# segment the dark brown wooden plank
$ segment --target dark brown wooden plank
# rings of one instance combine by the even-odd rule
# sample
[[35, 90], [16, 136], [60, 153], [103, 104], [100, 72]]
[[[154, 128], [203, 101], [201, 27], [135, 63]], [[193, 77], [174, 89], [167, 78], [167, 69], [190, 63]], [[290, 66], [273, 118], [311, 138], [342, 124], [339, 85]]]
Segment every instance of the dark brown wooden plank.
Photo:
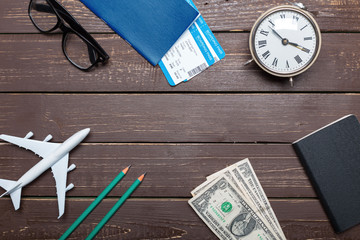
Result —
[[[110, 196], [120, 196], [142, 172], [147, 172], [146, 180], [142, 185], [142, 190], [136, 192], [135, 196], [142, 197], [190, 197], [190, 191], [205, 181], [207, 176], [245, 158], [249, 158], [266, 193], [270, 197], [316, 197], [316, 196], [300, 163], [293, 150], [292, 145], [272, 144], [83, 144], [70, 153], [70, 162], [77, 165], [77, 169], [68, 174], [68, 183], [74, 183], [75, 188], [66, 194], [70, 196], [95, 196], [101, 192], [123, 168], [131, 164], [131, 171], [111, 193]], [[0, 178], [13, 180], [17, 179], [40, 160], [32, 152], [7, 144], [0, 144]], [[50, 169], [45, 174], [23, 189], [23, 196], [56, 196], [55, 186]]]
[[[132, 164], [130, 172], [99, 207], [77, 230], [70, 239], [84, 239], [120, 196], [141, 173], [148, 172], [145, 181], [100, 233], [97, 239], [217, 239], [187, 204], [192, 189], [204, 181], [206, 176], [244, 158], [249, 158], [283, 228], [288, 239], [359, 239], [360, 227], [356, 227], [342, 234], [335, 234], [290, 143], [295, 140], [349, 113], [360, 115], [360, 96], [359, 67], [360, 51], [359, 26], [360, 6], [357, 1], [302, 1], [315, 16], [323, 33], [323, 46], [318, 60], [310, 70], [295, 78], [295, 87], [291, 88], [287, 80], [276, 78], [264, 73], [254, 64], [242, 66], [250, 57], [248, 45], [249, 30], [258, 16], [268, 8], [285, 3], [277, 0], [230, 0], [194, 0], [197, 6], [227, 54], [225, 58], [189, 82], [174, 88], [169, 86], [159, 67], [153, 67], [99, 19], [78, 1], [60, 0], [75, 17], [99, 42], [110, 55], [110, 62], [87, 73], [78, 70], [69, 64], [61, 51], [61, 34], [42, 35], [34, 28], [27, 15], [28, 1], [2, 0], [0, 6], [0, 132], [24, 137], [28, 130], [34, 131], [36, 139], [43, 139], [50, 132], [54, 137], [54, 142], [61, 142], [82, 128], [91, 127], [91, 134], [70, 154], [70, 164], [75, 163], [78, 168], [68, 174], [68, 183], [74, 183], [75, 188], [67, 194], [65, 215], [59, 221], [55, 186], [51, 171], [48, 171], [24, 189], [20, 210], [15, 212], [8, 196], [0, 199], [0, 239], [57, 239], [117, 174], [127, 165]], [[0, 141], [0, 178], [15, 180], [40, 160], [33, 153]]]
[[[221, 0], [214, 0], [210, 1], [204, 0], [196, 0], [195, 3], [198, 8], [213, 31], [249, 31], [254, 23], [261, 13], [272, 7], [285, 4], [285, 1], [275, 0], [268, 1], [264, 0], [225, 1]], [[316, 1], [304, 0], [303, 2], [314, 15], [322, 31], [360, 31], [359, 21], [360, 7], [357, 1], [328, 1], [330, 0]], [[29, 19], [27, 12], [29, 1], [20, 1], [4, 0], [0, 2], [0, 33], [37, 32]], [[110, 32], [109, 27], [99, 19], [79, 1], [63, 0], [61, 2], [67, 9], [88, 31], [95, 32]]]
[[[218, 239], [198, 217], [188, 204], [186, 199], [129, 199], [97, 235], [97, 239], [214, 239]], [[56, 199], [25, 199], [21, 208], [16, 212], [6, 200], [0, 198], [0, 210], [2, 214], [0, 221], [0, 236], [4, 239], [58, 239], [61, 235], [85, 209], [93, 199], [67, 199], [65, 215], [57, 221]], [[314, 200], [290, 200], [272, 200], [271, 203], [285, 234], [288, 239], [357, 239], [360, 232], [359, 225], [342, 234], [335, 234], [332, 229], [318, 201]], [[73, 233], [69, 239], [84, 239], [96, 225], [104, 215], [115, 203], [117, 199], [105, 199]]]
[[248, 33], [241, 34], [229, 33], [221, 33], [216, 36], [224, 48], [227, 54], [225, 58], [194, 78], [190, 82], [171, 88], [159, 67], [153, 67], [125, 42], [116, 35], [96, 35], [95, 37], [111, 56], [109, 64], [97, 68], [90, 72], [82, 72], [71, 65], [65, 58], [62, 52], [60, 35], [0, 35], [0, 91], [15, 92], [71, 91], [76, 92], [152, 92], [167, 91], [172, 92], [195, 91], [209, 91], [214, 92], [227, 91], [231, 92], [254, 91], [322, 91], [349, 92], [360, 91], [359, 73], [358, 68], [360, 56], [360, 48], [353, 48], [360, 44], [360, 39], [357, 34], [324, 34], [323, 46], [318, 60], [308, 71], [295, 78], [295, 87], [291, 87], [287, 79], [274, 77], [265, 73], [254, 63], [243, 67], [246, 61], [251, 58], [248, 46]]
[[283, 142], [287, 143], [292, 142], [323, 126], [343, 116], [352, 113], [360, 117], [360, 94], [113, 94], [109, 95], [95, 94], [0, 94], [0, 101], [0, 132], [20, 136], [31, 130], [43, 137], [50, 133], [55, 137], [55, 142], [64, 140], [77, 131], [87, 127], [92, 129], [86, 142], [219, 142], [226, 143]]

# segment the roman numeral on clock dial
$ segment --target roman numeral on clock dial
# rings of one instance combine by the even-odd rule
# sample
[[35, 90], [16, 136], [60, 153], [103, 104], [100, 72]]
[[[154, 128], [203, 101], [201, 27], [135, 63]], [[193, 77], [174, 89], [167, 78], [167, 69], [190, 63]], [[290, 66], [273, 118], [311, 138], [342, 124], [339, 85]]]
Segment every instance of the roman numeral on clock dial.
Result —
[[265, 40], [261, 40], [259, 41], [258, 42], [259, 48], [265, 47], [267, 43], [267, 41]]
[[270, 31], [260, 30], [260, 34], [262, 34], [266, 36], [268, 36], [269, 32]]
[[268, 50], [261, 55], [266, 59], [270, 56], [270, 51]]
[[278, 59], [275, 57], [272, 63], [272, 65], [276, 67], [278, 62]]
[[294, 58], [299, 65], [302, 61], [301, 57], [298, 55], [297, 54]]

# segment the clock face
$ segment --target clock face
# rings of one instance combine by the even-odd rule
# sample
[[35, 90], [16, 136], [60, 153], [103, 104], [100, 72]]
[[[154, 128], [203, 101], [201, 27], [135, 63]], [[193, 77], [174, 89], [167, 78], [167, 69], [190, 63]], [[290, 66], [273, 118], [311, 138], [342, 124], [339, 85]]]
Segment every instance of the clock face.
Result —
[[250, 48], [253, 56], [258, 65], [271, 74], [278, 76], [288, 77], [297, 75], [309, 68], [317, 57], [320, 49], [321, 38], [319, 29], [312, 17], [303, 11], [291, 6], [282, 6], [270, 10], [263, 15], [259, 19], [252, 29], [250, 37]]

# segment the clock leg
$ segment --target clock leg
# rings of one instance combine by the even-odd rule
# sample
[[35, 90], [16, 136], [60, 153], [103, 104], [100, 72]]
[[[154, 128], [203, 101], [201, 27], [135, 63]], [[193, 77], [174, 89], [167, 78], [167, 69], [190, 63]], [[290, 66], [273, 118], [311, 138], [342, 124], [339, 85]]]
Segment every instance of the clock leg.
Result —
[[245, 66], [251, 63], [252, 61], [253, 63], [253, 59], [251, 59], [247, 61], [244, 63], [244, 67]]
[[294, 85], [292, 76], [291, 78], [290, 76], [289, 81], [292, 88]]

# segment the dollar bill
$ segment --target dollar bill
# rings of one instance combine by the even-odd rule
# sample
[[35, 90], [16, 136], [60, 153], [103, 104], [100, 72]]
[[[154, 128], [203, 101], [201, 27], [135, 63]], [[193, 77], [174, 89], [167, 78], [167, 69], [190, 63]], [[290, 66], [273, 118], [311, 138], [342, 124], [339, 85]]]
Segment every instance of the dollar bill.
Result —
[[235, 164], [234, 164], [216, 173], [216, 177], [215, 175], [211, 175], [214, 177], [208, 178], [208, 180], [201, 184], [193, 190], [191, 192], [192, 196], [194, 196], [198, 194], [200, 192], [208, 185], [215, 180], [218, 176], [222, 175], [226, 175], [240, 192], [246, 199], [246, 195], [244, 191], [240, 188], [239, 184], [236, 180], [234, 175], [231, 172], [232, 169], [237, 167], [236, 166]]
[[258, 209], [262, 212], [264, 217], [272, 228], [279, 239], [286, 239], [286, 238], [277, 219], [262, 187], [250, 163], [249, 159], [245, 159], [235, 164], [237, 167], [232, 169], [232, 172], [241, 187], [245, 188], [246, 193]]
[[228, 177], [225, 175], [216, 179], [209, 184], [200, 192], [196, 196], [189, 200], [189, 204], [213, 232], [221, 239], [237, 240], [248, 239], [254, 239], [273, 240], [278, 239], [272, 230], [262, 218], [254, 210], [241, 195]]
[[[286, 238], [271, 206], [250, 162], [249, 159], [244, 159], [215, 173], [208, 176], [206, 181], [194, 189], [191, 193], [193, 195], [193, 199], [189, 200], [189, 203], [204, 221], [220, 239], [268, 239], [266, 238], [252, 238], [255, 236], [249, 234], [241, 238], [229, 238], [231, 235], [225, 227], [214, 222], [215, 217], [206, 213], [207, 219], [200, 215], [200, 211], [197, 211], [194, 207], [194, 201], [207, 192], [216, 185], [220, 179], [225, 178], [234, 191], [241, 197], [242, 201], [246, 203], [246, 207], [252, 211], [266, 228], [272, 235], [274, 239], [285, 240]], [[212, 202], [221, 201], [221, 199], [211, 199]], [[217, 197], [222, 196], [222, 194], [218, 194]], [[222, 211], [217, 210], [218, 213]], [[230, 195], [234, 197], [234, 194]], [[214, 215], [218, 217], [218, 214]]]
[[[273, 228], [276, 223], [273, 221], [273, 217], [268, 216], [273, 213], [265, 207], [270, 204], [264, 202], [262, 197], [256, 197], [260, 194], [255, 195], [251, 190], [244, 179], [237, 170], [238, 166], [239, 168], [245, 164], [250, 164], [251, 165], [248, 159], [244, 159], [206, 177], [207, 181], [200, 185], [192, 191], [193, 196], [206, 186], [210, 182], [222, 175], [228, 176], [240, 192], [244, 198], [248, 199], [251, 203], [255, 206], [257, 210], [269, 223]], [[260, 183], [257, 179], [256, 175], [251, 166], [250, 170], [252, 171], [250, 175], [256, 177], [256, 183]], [[277, 233], [278, 231], [274, 228], [279, 238], [282, 240], [281, 233]], [[262, 193], [265, 195], [266, 201], [267, 199], [265, 194], [263, 190]], [[262, 190], [261, 184], [260, 187]]]
[[[261, 216], [272, 229], [278, 238], [279, 239], [285, 239], [285, 237], [280, 229], [280, 232], [273, 218], [271, 206], [270, 209], [266, 208], [270, 205], [265, 203], [262, 198], [259, 197], [260, 194], [255, 194], [245, 180], [241, 175], [237, 169], [240, 165], [242, 169], [244, 169], [243, 165], [250, 164], [248, 158], [241, 161], [230, 166], [211, 175], [207, 177], [207, 181], [205, 182], [212, 181], [218, 177], [224, 175], [226, 175], [236, 187], [241, 195], [247, 202], [248, 204], [252, 206], [254, 210]], [[256, 174], [251, 167], [251, 173], [246, 175], [254, 176], [257, 180]], [[250, 181], [252, 180], [255, 181], [252, 177]], [[196, 190], [200, 191], [201, 189]], [[266, 194], [265, 196], [267, 201]], [[259, 183], [259, 181], [255, 182]]]

